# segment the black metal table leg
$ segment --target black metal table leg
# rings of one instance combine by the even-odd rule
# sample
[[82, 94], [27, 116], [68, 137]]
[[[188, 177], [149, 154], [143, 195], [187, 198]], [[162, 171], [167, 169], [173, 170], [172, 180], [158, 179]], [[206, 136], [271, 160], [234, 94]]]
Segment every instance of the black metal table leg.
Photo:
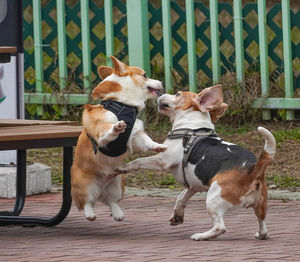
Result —
[[[58, 224], [64, 220], [68, 214], [71, 208], [72, 201], [71, 194], [71, 178], [70, 171], [73, 159], [73, 147], [64, 147], [63, 153], [64, 157], [63, 162], [63, 198], [61, 207], [59, 212], [53, 217], [49, 219], [40, 217], [33, 217], [13, 215], [7, 215], [0, 213], [0, 225], [15, 225], [34, 226], [38, 225], [45, 226], [53, 226]], [[23, 200], [22, 196], [24, 188], [19, 184], [21, 192], [19, 198], [16, 202], [14, 210], [16, 213], [22, 210], [24, 204], [25, 196]], [[25, 158], [25, 170], [26, 168], [26, 156]], [[26, 186], [25, 188], [25, 195], [26, 193]], [[21, 183], [21, 180], [18, 182]]]
[[22, 149], [23, 150], [17, 150], [17, 158], [16, 179], [16, 198], [15, 205], [12, 211], [6, 211], [0, 212], [0, 215], [11, 216], [17, 216], [21, 213], [24, 206], [26, 195], [26, 150]]
[[45, 224], [42, 225], [47, 226], [53, 226], [58, 224], [64, 220], [68, 214], [71, 208], [72, 203], [71, 190], [71, 168], [73, 161], [73, 148], [71, 147], [64, 147], [63, 152], [63, 198], [61, 208], [59, 212], [53, 218], [48, 220]]

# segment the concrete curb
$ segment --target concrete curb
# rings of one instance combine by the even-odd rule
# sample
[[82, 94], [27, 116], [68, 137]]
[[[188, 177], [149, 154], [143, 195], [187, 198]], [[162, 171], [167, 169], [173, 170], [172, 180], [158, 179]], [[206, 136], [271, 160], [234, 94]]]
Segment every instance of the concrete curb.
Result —
[[[125, 190], [125, 196], [143, 196], [160, 197], [164, 197], [177, 198], [177, 197], [181, 191], [175, 190], [156, 188], [143, 189], [139, 188], [130, 187], [126, 187]], [[300, 192], [293, 192], [286, 190], [269, 190], [268, 193], [268, 198], [274, 200], [300, 200]], [[193, 195], [193, 199], [198, 198], [205, 198], [206, 196], [206, 192], [202, 192], [204, 193], [197, 193], [194, 197]]]

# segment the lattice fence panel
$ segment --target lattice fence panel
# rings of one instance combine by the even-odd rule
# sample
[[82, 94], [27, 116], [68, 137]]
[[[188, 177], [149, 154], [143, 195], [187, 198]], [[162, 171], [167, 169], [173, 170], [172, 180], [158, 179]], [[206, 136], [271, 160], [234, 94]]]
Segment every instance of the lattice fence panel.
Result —
[[[81, 23], [80, 12], [80, 0], [68, 0], [65, 7], [66, 15], [67, 62], [70, 92], [78, 93], [83, 91]], [[56, 8], [56, 0], [42, 1], [43, 5], [42, 13], [44, 73], [44, 91], [48, 92], [59, 87], [57, 41]], [[212, 73], [211, 66], [210, 17], [208, 6], [199, 1], [195, 1], [195, 33], [198, 79], [198, 86], [202, 87], [211, 84]], [[174, 75], [178, 76], [180, 85], [185, 86], [188, 82], [188, 69], [186, 34], [186, 15], [184, 6], [180, 1], [171, 0], [172, 44]], [[268, 9], [267, 21], [269, 61], [269, 72], [272, 83], [280, 87], [284, 87], [281, 12], [281, 4], [275, 4]], [[105, 26], [103, 1], [90, 0], [90, 28], [91, 44], [92, 80], [93, 84], [98, 83], [97, 67], [106, 63], [105, 46]], [[219, 3], [220, 53], [221, 70], [222, 76], [228, 72], [235, 72], [234, 29], [233, 9], [231, 3]], [[162, 10], [160, 1], [149, 1], [148, 7], [149, 11], [149, 26], [150, 54], [152, 75], [162, 78], [164, 73], [163, 58]], [[259, 70], [259, 49], [257, 15], [257, 3], [246, 3], [243, 8], [243, 17], [245, 61], [246, 70]], [[23, 22], [25, 86], [26, 91], [35, 91], [34, 51], [33, 34], [32, 0], [23, 0]], [[126, 4], [126, 0], [113, 0], [113, 7], [115, 56], [128, 64], [128, 50]], [[293, 67], [294, 71], [294, 87], [300, 87], [300, 10], [291, 10]]]

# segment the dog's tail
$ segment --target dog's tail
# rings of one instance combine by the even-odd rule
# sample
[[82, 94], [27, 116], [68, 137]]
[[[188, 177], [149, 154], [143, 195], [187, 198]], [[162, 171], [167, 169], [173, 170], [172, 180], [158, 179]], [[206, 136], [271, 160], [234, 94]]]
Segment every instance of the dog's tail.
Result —
[[264, 151], [268, 153], [271, 158], [274, 159], [275, 154], [276, 150], [276, 142], [274, 137], [271, 132], [266, 129], [262, 127], [258, 127], [258, 131], [262, 134], [265, 140]]
[[275, 155], [276, 147], [276, 142], [274, 137], [271, 132], [266, 129], [262, 127], [258, 127], [258, 131], [261, 133], [265, 140], [264, 150], [263, 151], [260, 156], [251, 173], [252, 174], [254, 178], [264, 178], [264, 174], [265, 170], [269, 164], [273, 161]]

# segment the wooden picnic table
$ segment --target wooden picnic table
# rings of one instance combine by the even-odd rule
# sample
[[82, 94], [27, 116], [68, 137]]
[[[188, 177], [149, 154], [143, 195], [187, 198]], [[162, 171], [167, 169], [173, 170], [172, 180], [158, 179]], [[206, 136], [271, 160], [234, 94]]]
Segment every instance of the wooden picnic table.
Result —
[[[17, 150], [17, 166], [16, 185], [16, 200], [15, 205], [12, 211], [4, 211], [0, 212], [0, 225], [7, 225], [14, 224], [32, 226], [38, 225], [47, 226], [53, 226], [58, 224], [63, 221], [70, 211], [72, 200], [71, 195], [70, 170], [73, 160], [73, 148], [76, 144], [83, 127], [76, 125], [76, 122], [64, 121], [50, 121], [30, 120], [0, 119], [0, 150]], [[49, 148], [51, 147], [63, 147], [63, 197], [60, 211], [53, 217], [49, 219], [41, 217], [30, 217], [20, 216], [25, 203], [26, 193], [26, 150], [37, 148]]]

